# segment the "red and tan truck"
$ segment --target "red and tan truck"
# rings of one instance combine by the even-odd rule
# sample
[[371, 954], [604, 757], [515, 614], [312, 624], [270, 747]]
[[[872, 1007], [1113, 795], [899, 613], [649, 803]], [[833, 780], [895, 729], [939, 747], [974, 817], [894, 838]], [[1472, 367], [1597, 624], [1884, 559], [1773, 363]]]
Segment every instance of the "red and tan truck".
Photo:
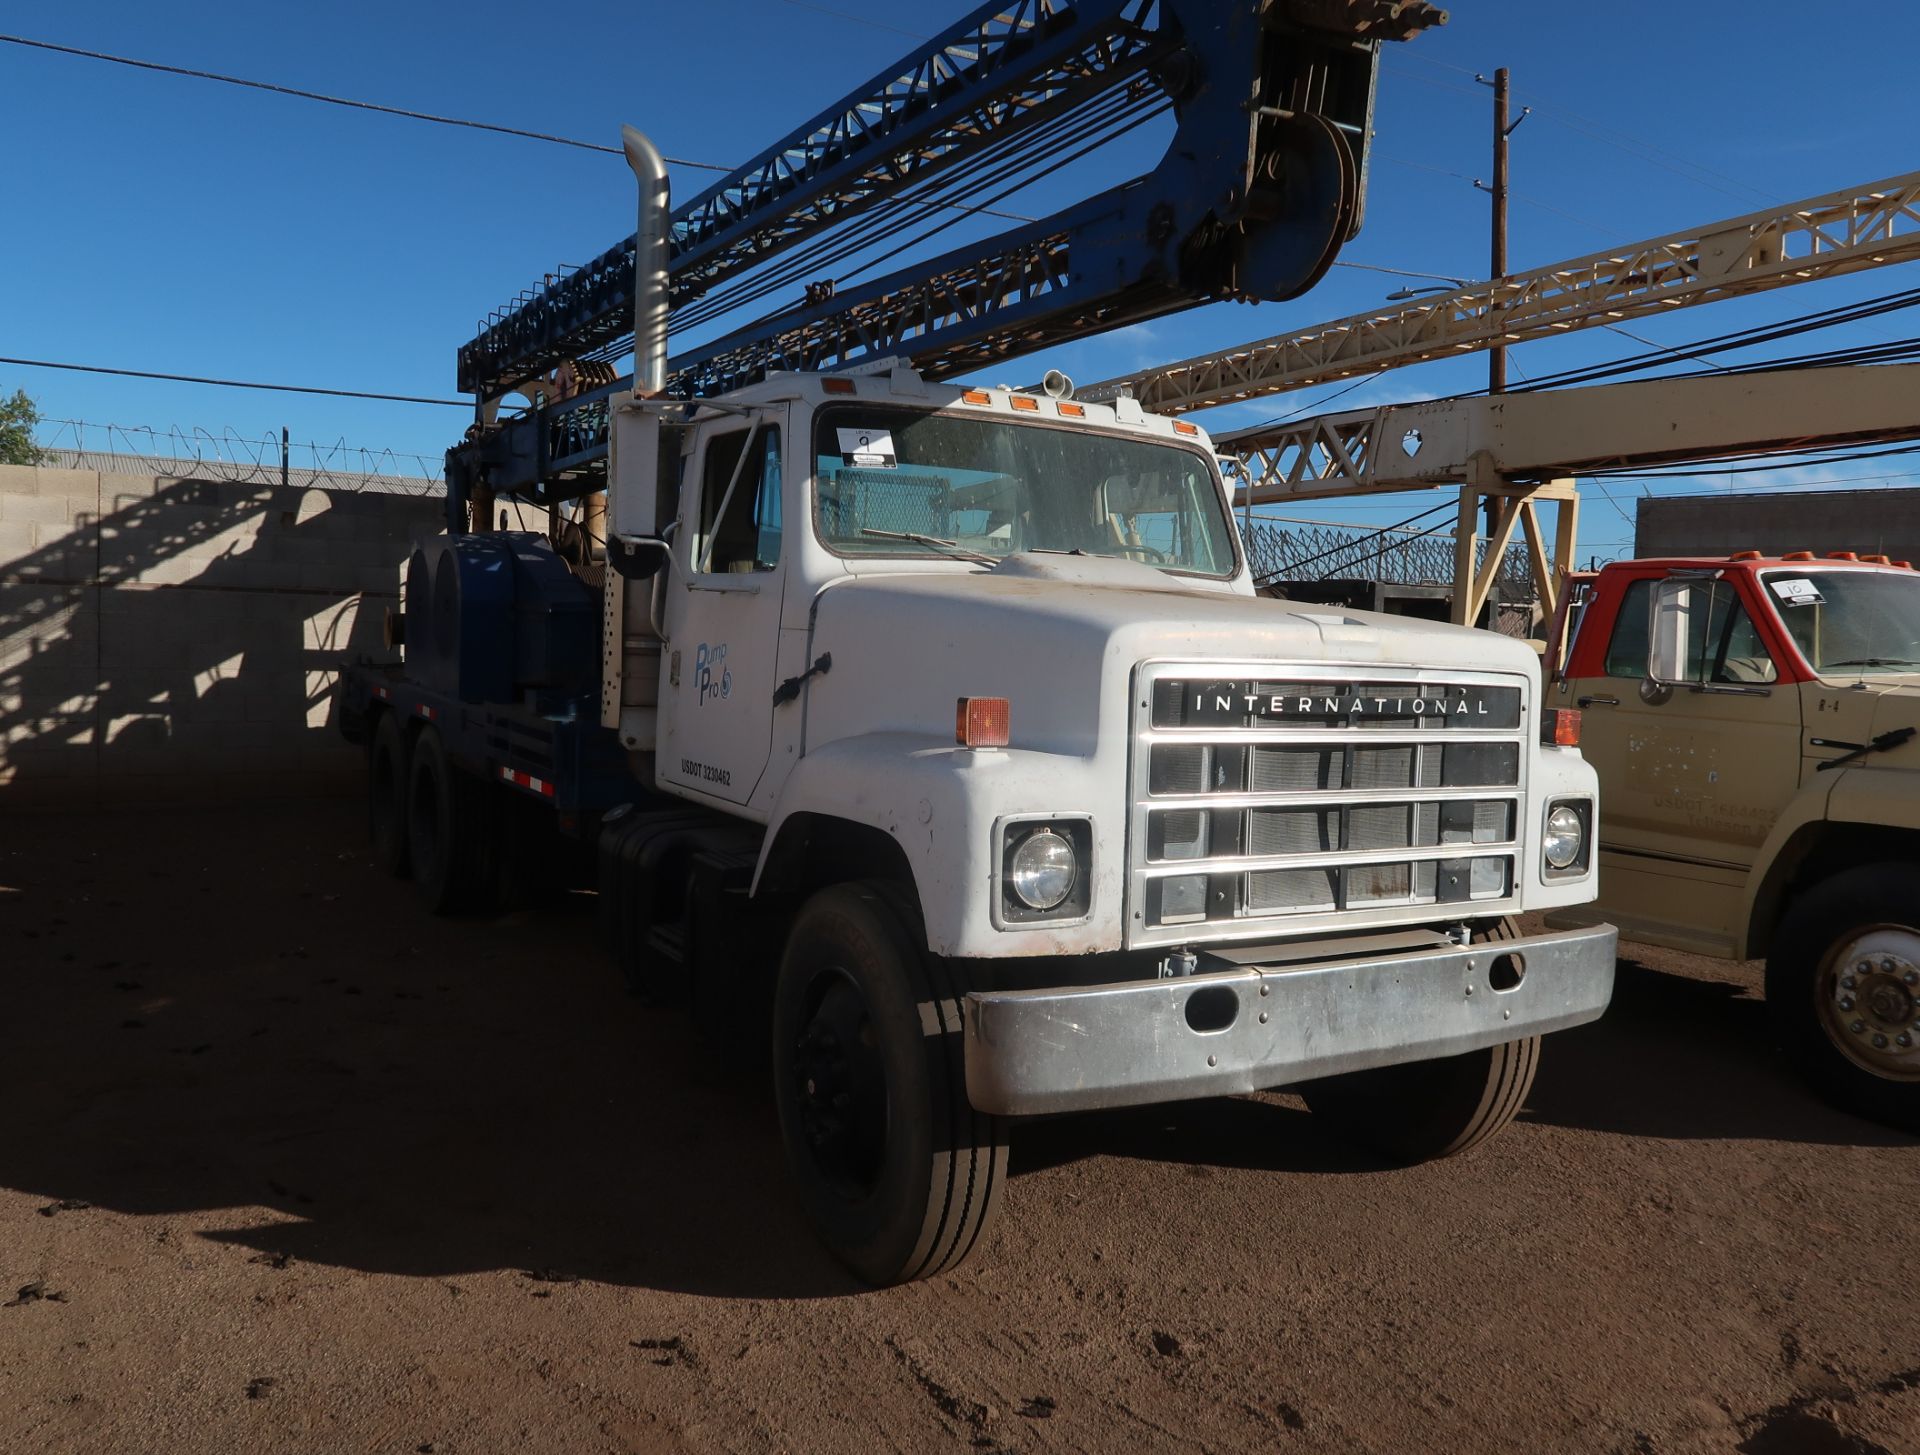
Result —
[[1920, 1132], [1920, 704], [1920, 575], [1907, 562], [1843, 552], [1769, 557], [1746, 550], [1727, 557], [1622, 561], [1575, 580], [1565, 658], [1551, 664], [1546, 704], [1583, 712], [1581, 748], [1600, 776], [1599, 898], [1555, 915], [1554, 921], [1612, 921], [1624, 937], [1726, 959], [1766, 958], [1766, 995], [1777, 1039], [1818, 1090], [1841, 1107]]

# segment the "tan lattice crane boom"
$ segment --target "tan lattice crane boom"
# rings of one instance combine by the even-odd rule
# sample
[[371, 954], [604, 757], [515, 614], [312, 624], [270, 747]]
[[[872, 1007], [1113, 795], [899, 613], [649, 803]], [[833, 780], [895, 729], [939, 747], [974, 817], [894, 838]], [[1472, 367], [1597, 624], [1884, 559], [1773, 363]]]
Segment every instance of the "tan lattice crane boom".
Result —
[[1097, 384], [1079, 391], [1081, 397], [1104, 401], [1128, 391], [1152, 412], [1183, 413], [1483, 349], [1494, 343], [1515, 344], [1702, 303], [1920, 258], [1920, 171], [1530, 270], [1389, 310], [1369, 312]]
[[[1560, 573], [1571, 566], [1578, 506], [1569, 475], [1598, 468], [1659, 466], [1811, 448], [1920, 438], [1920, 363], [1791, 369], [1641, 381], [1355, 410], [1219, 436], [1215, 445], [1243, 461], [1251, 503], [1349, 496], [1457, 485], [1462, 490], [1455, 579], [1471, 588], [1456, 592], [1455, 619], [1474, 620], [1516, 525], [1523, 528], [1543, 606], [1552, 611]], [[1477, 571], [1472, 557], [1476, 508], [1483, 495], [1499, 499], [1492, 541]], [[1551, 560], [1534, 505], [1543, 499], [1559, 503]]]

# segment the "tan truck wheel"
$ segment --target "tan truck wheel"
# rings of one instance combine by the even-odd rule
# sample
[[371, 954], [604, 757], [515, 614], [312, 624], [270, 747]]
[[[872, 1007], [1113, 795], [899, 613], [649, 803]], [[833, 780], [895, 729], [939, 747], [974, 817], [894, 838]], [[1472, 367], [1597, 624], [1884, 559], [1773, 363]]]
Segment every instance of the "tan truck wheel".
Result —
[[[1411, 1164], [1460, 1154], [1482, 1143], [1510, 1123], [1525, 1103], [1540, 1061], [1540, 1037], [1534, 1036], [1458, 1056], [1379, 1068], [1302, 1084], [1298, 1089], [1313, 1115], [1335, 1123], [1342, 1135], [1394, 1161]], [[1476, 943], [1519, 938], [1518, 925], [1508, 917], [1473, 935]]]
[[1833, 876], [1797, 898], [1782, 922], [1767, 963], [1766, 996], [1776, 1038], [1822, 1097], [1845, 1110], [1904, 1130], [1920, 1132], [1920, 862], [1868, 865]]
[[875, 1286], [906, 1282], [952, 1269], [975, 1248], [997, 1213], [1006, 1174], [1007, 1144], [1004, 1122], [975, 1112], [966, 1098], [960, 1017], [965, 986], [956, 970], [924, 951], [924, 933], [910, 894], [882, 882], [822, 889], [803, 906], [789, 935], [775, 992], [773, 1053], [776, 1099], [787, 1160], [806, 1215], [823, 1243], [856, 1275]]

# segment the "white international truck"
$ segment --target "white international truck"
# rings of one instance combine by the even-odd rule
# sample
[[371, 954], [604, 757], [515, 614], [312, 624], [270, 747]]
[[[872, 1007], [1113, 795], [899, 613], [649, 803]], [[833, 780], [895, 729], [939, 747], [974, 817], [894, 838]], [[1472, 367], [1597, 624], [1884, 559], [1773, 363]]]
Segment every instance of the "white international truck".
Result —
[[[405, 659], [344, 672], [340, 719], [368, 747], [375, 853], [439, 911], [550, 876], [576, 845], [594, 857], [605, 941], [636, 990], [689, 1004], [697, 1024], [769, 1048], [785, 1149], [802, 1208], [826, 1246], [863, 1279], [888, 1284], [951, 1269], [978, 1246], [1006, 1192], [1008, 1129], [1016, 1118], [1299, 1085], [1315, 1111], [1400, 1160], [1464, 1151], [1513, 1120], [1533, 1080], [1542, 1035], [1599, 1017], [1612, 991], [1615, 931], [1604, 926], [1522, 936], [1514, 918], [1594, 896], [1595, 776], [1544, 715], [1535, 655], [1489, 633], [1257, 599], [1213, 449], [1195, 424], [1073, 399], [1064, 380], [1028, 390], [934, 382], [1017, 352], [1219, 297], [1283, 299], [1311, 285], [1358, 224], [1377, 47], [1440, 18], [1402, 0], [1050, 3], [980, 10], [675, 214], [660, 153], [628, 132], [642, 203], [635, 237], [498, 314], [460, 357], [477, 424], [449, 458], [449, 533], [417, 546], [395, 635]], [[1170, 105], [1177, 130], [1158, 170], [1086, 203], [839, 298], [831, 291], [667, 364], [667, 316], [745, 260], [1015, 127], [1038, 129], [1101, 86], [1122, 106]], [[616, 305], [631, 316], [635, 373], [554, 405], [526, 372], [559, 357], [601, 366], [623, 345]], [[495, 530], [495, 491], [547, 508], [547, 534]], [[791, 371], [837, 353], [875, 359], [862, 369]], [[905, 340], [916, 366], [882, 362], [875, 340]], [[509, 387], [533, 400], [516, 420], [495, 415]]]
[[[780, 1122], [800, 1200], [823, 1241], [862, 1278], [885, 1284], [951, 1268], [976, 1246], [1005, 1189], [1008, 1125], [1019, 1117], [1299, 1086], [1314, 1110], [1398, 1160], [1438, 1157], [1473, 1146], [1514, 1118], [1533, 1080], [1542, 1035], [1599, 1017], [1612, 991], [1616, 932], [1608, 926], [1520, 936], [1514, 916], [1583, 903], [1594, 896], [1595, 775], [1576, 750], [1543, 739], [1539, 662], [1526, 645], [1485, 632], [1257, 598], [1212, 448], [1196, 425], [1042, 391], [944, 386], [899, 366], [853, 375], [788, 375], [689, 405], [630, 394], [614, 406], [598, 726], [616, 736], [629, 776], [610, 790], [575, 783], [589, 752], [527, 753], [528, 715], [502, 702], [479, 708], [407, 667], [349, 673], [347, 719], [372, 743], [376, 832], [389, 864], [410, 867], [437, 908], [470, 896], [508, 850], [488, 848], [501, 796], [555, 807], [558, 830], [597, 839], [608, 941], [638, 987], [685, 996], [709, 1025], [768, 1024]], [[461, 660], [491, 561], [546, 551], [538, 537], [448, 537], [410, 590], [405, 638]]]

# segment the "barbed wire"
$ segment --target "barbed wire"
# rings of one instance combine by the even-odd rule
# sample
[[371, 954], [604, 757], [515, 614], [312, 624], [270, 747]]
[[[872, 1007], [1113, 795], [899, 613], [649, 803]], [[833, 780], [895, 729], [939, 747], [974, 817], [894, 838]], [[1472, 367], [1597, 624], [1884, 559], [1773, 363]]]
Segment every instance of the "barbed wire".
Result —
[[[1427, 531], [1354, 530], [1331, 526], [1284, 527], [1256, 521], [1247, 533], [1246, 546], [1253, 577], [1261, 584], [1284, 580], [1360, 579], [1403, 584], [1452, 585], [1454, 577], [1454, 541], [1450, 526]], [[1523, 544], [1513, 544], [1506, 549], [1497, 578], [1499, 597], [1508, 603], [1531, 602], [1535, 593], [1529, 560]], [[1488, 543], [1477, 537], [1473, 548], [1476, 564], [1483, 562]]]
[[309, 488], [316, 487], [423, 496], [441, 492], [441, 461], [413, 453], [337, 442], [287, 441], [284, 459], [279, 435], [271, 432], [255, 437], [224, 426], [218, 434], [202, 427], [158, 429], [150, 426], [42, 418], [36, 441], [50, 465], [118, 474], [186, 475], [238, 484], [286, 484]]

